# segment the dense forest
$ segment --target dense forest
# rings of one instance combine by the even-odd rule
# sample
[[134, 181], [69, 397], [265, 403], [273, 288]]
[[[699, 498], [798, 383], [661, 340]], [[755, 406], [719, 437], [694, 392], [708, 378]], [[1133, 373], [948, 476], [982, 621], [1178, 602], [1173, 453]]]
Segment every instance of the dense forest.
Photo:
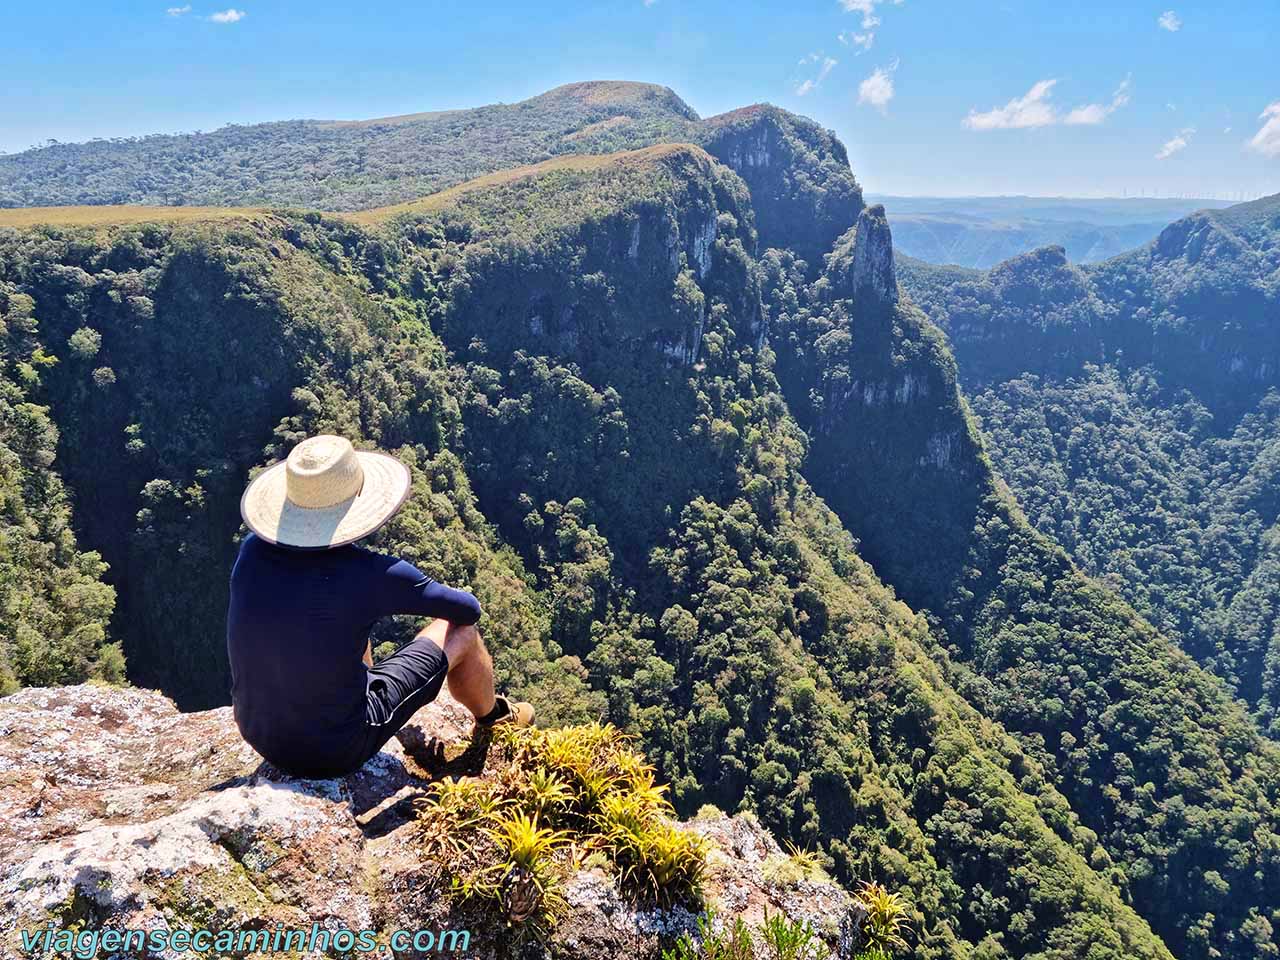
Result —
[[[702, 146], [651, 146], [603, 157], [561, 158], [354, 218], [282, 210], [200, 221], [0, 230], [4, 355], [5, 526], [5, 584], [30, 592], [30, 604], [6, 602], [3, 656], [13, 684], [118, 677], [122, 643], [132, 681], [165, 689], [187, 709], [226, 702], [225, 578], [240, 530], [236, 502], [246, 478], [308, 433], [331, 430], [396, 453], [412, 466], [416, 496], [378, 539], [443, 580], [475, 590], [503, 681], [532, 698], [549, 723], [605, 716], [637, 735], [685, 813], [703, 804], [754, 809], [777, 835], [816, 850], [842, 880], [875, 879], [903, 892], [913, 910], [909, 953], [916, 958], [1247, 958], [1275, 956], [1280, 901], [1280, 755], [1217, 678], [1178, 650], [1179, 634], [1149, 622], [1030, 522], [991, 464], [1000, 456], [969, 411], [945, 335], [899, 293], [889, 226], [881, 207], [865, 208], [842, 147], [826, 132], [771, 107], [717, 117]], [[578, 97], [625, 103], [644, 93], [605, 84]], [[413, 626], [388, 623], [377, 636], [383, 653]]]
[[1280, 515], [1276, 494], [1276, 388], [1280, 386], [1280, 304], [1274, 279], [1280, 264], [1280, 197], [1198, 214], [1170, 225], [1151, 245], [1094, 267], [1074, 266], [1055, 248], [1015, 258], [985, 274], [904, 261], [903, 283], [934, 320], [948, 330], [994, 460], [1033, 523], [1060, 543], [1084, 570], [1107, 581], [1145, 616], [1221, 677], [1255, 710], [1262, 729], [1280, 733], [1280, 640], [1276, 635], [1277, 586], [1273, 529]]

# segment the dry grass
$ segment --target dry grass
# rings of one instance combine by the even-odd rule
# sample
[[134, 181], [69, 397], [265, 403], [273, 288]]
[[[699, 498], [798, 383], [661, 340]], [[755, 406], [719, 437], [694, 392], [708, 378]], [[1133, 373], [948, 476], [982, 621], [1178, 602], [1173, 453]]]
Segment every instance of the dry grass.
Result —
[[375, 225], [402, 214], [435, 212], [448, 206], [464, 194], [506, 184], [560, 170], [587, 171], [600, 169], [613, 165], [643, 165], [653, 163], [682, 152], [702, 153], [701, 148], [688, 144], [662, 144], [636, 150], [605, 154], [567, 155], [535, 164], [500, 171], [465, 182], [420, 199], [399, 204], [336, 215], [365, 226]]
[[[535, 164], [500, 171], [468, 181], [416, 200], [367, 210], [331, 214], [362, 226], [375, 226], [401, 214], [430, 213], [447, 207], [462, 195], [561, 170], [588, 171], [614, 166], [644, 166], [681, 153], [705, 155], [699, 146], [674, 143], [656, 145], [636, 150], [605, 154], [566, 155]], [[224, 220], [260, 216], [270, 212], [268, 208], [252, 207], [151, 206], [144, 205], [90, 205], [0, 209], [0, 227], [27, 228], [40, 225], [105, 227], [153, 222], [164, 223]], [[399, 118], [387, 118], [385, 123]]]
[[96, 206], [69, 206], [35, 207], [0, 209], [0, 227], [26, 228], [41, 225], [70, 226], [111, 226], [155, 222], [182, 222], [224, 220], [258, 216], [267, 212], [264, 208], [242, 207], [158, 206], [133, 205], [100, 205]]

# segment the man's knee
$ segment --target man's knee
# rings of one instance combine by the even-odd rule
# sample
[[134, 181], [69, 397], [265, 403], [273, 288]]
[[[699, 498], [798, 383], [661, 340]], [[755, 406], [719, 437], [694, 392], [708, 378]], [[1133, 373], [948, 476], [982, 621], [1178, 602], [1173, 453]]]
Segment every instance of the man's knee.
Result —
[[479, 632], [474, 625], [457, 625], [449, 624], [445, 632], [442, 647], [449, 661], [450, 669], [484, 654], [484, 649]]

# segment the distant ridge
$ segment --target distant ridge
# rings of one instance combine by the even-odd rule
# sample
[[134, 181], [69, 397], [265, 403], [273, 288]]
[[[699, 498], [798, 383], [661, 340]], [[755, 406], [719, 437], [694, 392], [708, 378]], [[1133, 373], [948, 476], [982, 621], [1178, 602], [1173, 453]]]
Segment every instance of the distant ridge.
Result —
[[[568, 158], [625, 153], [665, 144], [694, 144], [742, 176], [751, 192], [762, 245], [791, 247], [815, 271], [837, 237], [855, 221], [864, 204], [843, 144], [820, 124], [768, 104], [756, 104], [704, 119], [671, 89], [654, 84], [619, 81], [590, 81], [564, 85], [518, 103], [360, 120], [298, 120], [222, 128], [212, 132], [50, 146], [0, 159], [0, 208], [71, 207], [75, 213], [27, 212], [3, 221], [18, 225], [53, 221], [84, 225], [109, 223], [113, 215], [136, 222], [153, 218], [130, 207], [214, 207], [307, 209], [343, 213], [378, 210], [362, 222], [470, 181]], [[79, 207], [111, 206], [118, 212], [102, 218]], [[793, 177], [788, 171], [803, 168], [805, 177]]]
[[1150, 241], [1170, 222], [1202, 209], [1226, 206], [1224, 202], [1207, 199], [1172, 200], [1145, 198], [1119, 198], [1097, 199], [1019, 196], [919, 197], [878, 195], [868, 200], [885, 204], [894, 230], [895, 244], [900, 252], [933, 263], [988, 268], [1008, 258], [1048, 245], [1062, 245], [1073, 262], [1095, 263]]
[[693, 140], [699, 115], [668, 87], [619, 80], [571, 83], [517, 103], [352, 120], [289, 120], [250, 125], [229, 125], [210, 132], [171, 134], [73, 144], [53, 144], [0, 158], [0, 207], [71, 205], [251, 206], [274, 205], [336, 210], [356, 210], [404, 202], [501, 169], [538, 163], [560, 154], [605, 153], [680, 140]]

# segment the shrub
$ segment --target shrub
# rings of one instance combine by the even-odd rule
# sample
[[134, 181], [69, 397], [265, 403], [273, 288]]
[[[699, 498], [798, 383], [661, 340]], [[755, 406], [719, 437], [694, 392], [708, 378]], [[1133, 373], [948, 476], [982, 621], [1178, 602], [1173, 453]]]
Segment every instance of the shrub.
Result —
[[666, 905], [699, 901], [706, 854], [706, 840], [676, 825], [664, 785], [657, 784], [654, 770], [616, 727], [594, 723], [560, 730], [500, 728], [495, 733], [485, 777], [436, 783], [423, 803], [418, 835], [429, 859], [444, 865], [452, 897], [500, 908], [508, 921], [538, 934], [554, 923], [562, 901], [557, 889], [566, 874], [588, 862], [612, 870], [622, 890], [637, 898]]

